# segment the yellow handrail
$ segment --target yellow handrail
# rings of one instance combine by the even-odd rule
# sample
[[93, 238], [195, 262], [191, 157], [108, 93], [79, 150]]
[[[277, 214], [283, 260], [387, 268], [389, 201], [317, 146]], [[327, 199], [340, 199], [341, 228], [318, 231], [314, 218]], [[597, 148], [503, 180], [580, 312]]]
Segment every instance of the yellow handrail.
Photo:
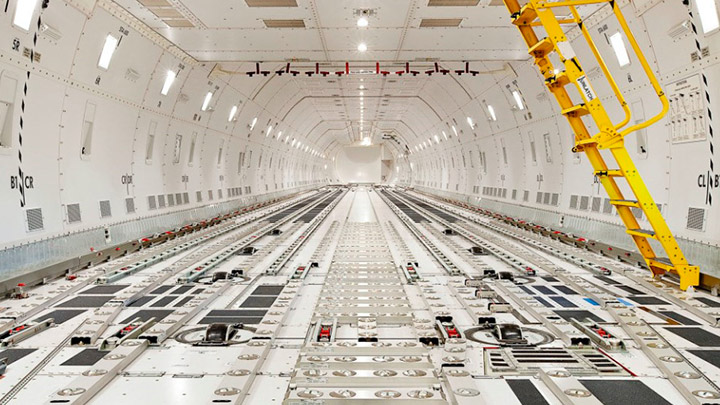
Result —
[[619, 102], [625, 114], [625, 117], [623, 121], [615, 126], [616, 131], [628, 124], [631, 118], [631, 112], [629, 107], [607, 66], [599, 52], [581, 17], [574, 6], [569, 7], [569, 8], [576, 21], [579, 25], [582, 33], [599, 64]]

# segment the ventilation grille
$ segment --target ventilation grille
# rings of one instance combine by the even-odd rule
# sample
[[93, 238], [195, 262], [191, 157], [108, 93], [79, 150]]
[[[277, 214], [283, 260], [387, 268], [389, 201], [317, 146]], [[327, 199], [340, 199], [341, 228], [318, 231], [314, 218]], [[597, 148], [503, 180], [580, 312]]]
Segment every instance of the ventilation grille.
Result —
[[537, 192], [536, 197], [536, 203], [540, 204], [541, 202], [542, 204], [543, 193], [541, 192]]
[[587, 196], [582, 196], [580, 199], [580, 204], [579, 209], [582, 210], [588, 210], [589, 202], [589, 197]]
[[148, 196], [148, 206], [149, 210], [153, 210], [157, 209], [156, 199], [155, 196]]
[[75, 223], [80, 222], [82, 218], [81, 219], [80, 205], [76, 203], [77, 204], [69, 204], [66, 206], [68, 223]]
[[472, 6], [477, 6], [480, 0], [429, 0], [428, 5], [429, 7], [450, 6], [463, 6], [467, 7]]
[[502, 198], [507, 198], [507, 189], [502, 189]]
[[543, 197], [543, 204], [548, 205], [550, 204], [550, 200], [551, 194], [546, 192]]
[[190, 200], [189, 202], [189, 195], [186, 191], [184, 194], [183, 192], [183, 203], [185, 204], [189, 204]]
[[601, 203], [602, 199], [599, 197], [593, 197], [592, 202], [592, 208], [591, 208], [593, 212], [598, 212], [600, 211]]
[[559, 204], [559, 194], [557, 193], [553, 193], [552, 195], [552, 199], [551, 204], [554, 206], [558, 206]]
[[175, 200], [177, 205], [181, 205], [183, 204], [182, 193], [176, 193], [175, 196]]
[[463, 19], [461, 18], [451, 18], [447, 19], [422, 19], [420, 25], [421, 28], [442, 27], [459, 27]]
[[197, 191], [196, 194], [196, 199], [198, 203], [202, 202], [203, 201], [202, 197], [202, 193], [201, 191]]
[[300, 19], [282, 19], [272, 20], [264, 19], [263, 22], [267, 28], [306, 28], [304, 20]]
[[126, 198], [125, 201], [126, 209], [126, 213], [128, 214], [135, 213], [135, 203], [134, 198]]
[[211, 201], [213, 200], [213, 192], [212, 190], [208, 190], [208, 200]]
[[248, 7], [298, 7], [296, 0], [245, 0]]
[[218, 199], [222, 199], [223, 198], [223, 194], [222, 189], [218, 189], [218, 194], [217, 192], [218, 198]]
[[700, 208], [688, 207], [687, 225], [687, 229], [701, 231], [705, 231], [705, 209]]
[[110, 202], [109, 200], [104, 200], [99, 202], [101, 219], [102, 218], [112, 217]]
[[512, 200], [516, 200], [517, 198], [517, 189], [513, 189], [512, 192]]
[[44, 226], [43, 217], [41, 208], [30, 209], [26, 210], [26, 217], [28, 230], [29, 232], [41, 230], [45, 227]]
[[168, 194], [167, 197], [167, 202], [169, 207], [173, 207], [175, 205], [175, 201], [174, 196], [173, 194]]
[[578, 207], [578, 200], [579, 196], [577, 195], [571, 195], [570, 202], [570, 208], [573, 209], [577, 209]]
[[165, 196], [163, 195], [158, 195], [157, 197], [158, 203], [158, 207], [161, 208], [165, 208], [166, 205], [165, 200]]
[[525, 190], [523, 196], [523, 200], [524, 202], [528, 202], [529, 200], [529, 191], [527, 190]]
[[606, 214], [612, 214], [613, 211], [613, 207], [610, 201], [612, 201], [608, 198], [606, 198], [604, 199], [603, 208], [603, 213]]

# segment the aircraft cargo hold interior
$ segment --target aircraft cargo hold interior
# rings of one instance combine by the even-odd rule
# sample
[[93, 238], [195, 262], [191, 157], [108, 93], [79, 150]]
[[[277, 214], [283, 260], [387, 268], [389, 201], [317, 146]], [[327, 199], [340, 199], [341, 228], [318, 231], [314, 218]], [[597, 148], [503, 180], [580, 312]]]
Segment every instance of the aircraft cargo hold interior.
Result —
[[714, 0], [5, 0], [0, 9], [0, 233], [0, 404], [272, 404], [601, 405], [720, 404], [720, 173], [715, 172], [720, 94], [720, 4]]

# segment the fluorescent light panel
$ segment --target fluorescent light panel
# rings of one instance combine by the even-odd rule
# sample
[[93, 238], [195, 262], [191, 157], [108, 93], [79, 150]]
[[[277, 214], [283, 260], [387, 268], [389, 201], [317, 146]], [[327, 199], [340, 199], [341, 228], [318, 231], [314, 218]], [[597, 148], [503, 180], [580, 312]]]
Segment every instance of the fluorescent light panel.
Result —
[[610, 42], [621, 68], [630, 64], [630, 61], [621, 32], [617, 32], [609, 37]]
[[18, 0], [15, 11], [13, 23], [18, 27], [23, 29], [27, 31], [30, 27], [32, 18], [34, 14], [35, 9], [37, 6], [38, 0]]
[[720, 26], [720, 22], [718, 19], [718, 12], [716, 4], [715, 5], [716, 0], [695, 0], [698, 10], [704, 34], [716, 29]]
[[98, 66], [104, 69], [108, 69], [110, 63], [113, 55], [118, 45], [119, 41], [115, 36], [109, 34], [106, 38], [104, 46], [99, 59]]
[[228, 121], [231, 122], [234, 120], [236, 113], [237, 115], [238, 108], [235, 104], [231, 109]]
[[176, 78], [176, 74], [174, 71], [170, 70], [167, 73], [166, 77], [161, 93], [164, 96], [168, 94], [172, 85], [174, 82]]
[[208, 109], [213, 96], [213, 94], [212, 92], [208, 92], [205, 97], [203, 103], [202, 107], [202, 111], [207, 111]]
[[523, 103], [522, 97], [519, 92], [518, 90], [513, 90], [512, 94], [517, 106], [519, 110], [524, 110], [525, 108], [524, 104]]
[[492, 120], [495, 121], [497, 120], [496, 114], [494, 108], [491, 106], [493, 105], [488, 105], [487, 108]]

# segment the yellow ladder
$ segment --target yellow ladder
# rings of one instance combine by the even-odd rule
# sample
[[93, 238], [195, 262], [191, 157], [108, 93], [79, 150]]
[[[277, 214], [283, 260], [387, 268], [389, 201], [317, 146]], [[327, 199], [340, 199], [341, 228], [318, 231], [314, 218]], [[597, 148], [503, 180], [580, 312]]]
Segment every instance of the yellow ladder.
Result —
[[[584, 151], [593, 167], [595, 174], [608, 193], [611, 203], [616, 209], [652, 273], [657, 276], [669, 272], [679, 275], [681, 290], [699, 284], [699, 268], [688, 263], [640, 175], [624, 145], [624, 137], [634, 131], [647, 127], [660, 120], [668, 111], [668, 101], [658, 81], [643, 54], [615, 0], [563, 0], [551, 2], [538, 0], [530, 0], [522, 7], [517, 0], [504, 0], [514, 25], [518, 27], [544, 79], [547, 87], [557, 100], [575, 135], [574, 152]], [[576, 7], [608, 2], [662, 104], [662, 111], [649, 120], [624, 128], [631, 121], [631, 112], [623, 96], [593, 41]], [[566, 24], [572, 24], [580, 29], [625, 114], [624, 120], [617, 125], [612, 123], [600, 99], [595, 93], [562, 28]], [[641, 229], [633, 212], [633, 208], [643, 210], [653, 230]], [[623, 177], [635, 196], [634, 200], [625, 198], [616, 180]], [[565, 87], [571, 83], [575, 85], [583, 102], [575, 105]], [[609, 168], [600, 152], [601, 149], [609, 149], [619, 168]], [[591, 136], [583, 121], [583, 116], [591, 116], [600, 132]], [[658, 240], [668, 257], [658, 257], [651, 246], [649, 239]], [[555, 53], [564, 66], [564, 71], [556, 71], [549, 57]], [[569, 17], [557, 18], [554, 12], [555, 8], [570, 9]], [[543, 27], [547, 35], [543, 40], [538, 38], [535, 27]]]

